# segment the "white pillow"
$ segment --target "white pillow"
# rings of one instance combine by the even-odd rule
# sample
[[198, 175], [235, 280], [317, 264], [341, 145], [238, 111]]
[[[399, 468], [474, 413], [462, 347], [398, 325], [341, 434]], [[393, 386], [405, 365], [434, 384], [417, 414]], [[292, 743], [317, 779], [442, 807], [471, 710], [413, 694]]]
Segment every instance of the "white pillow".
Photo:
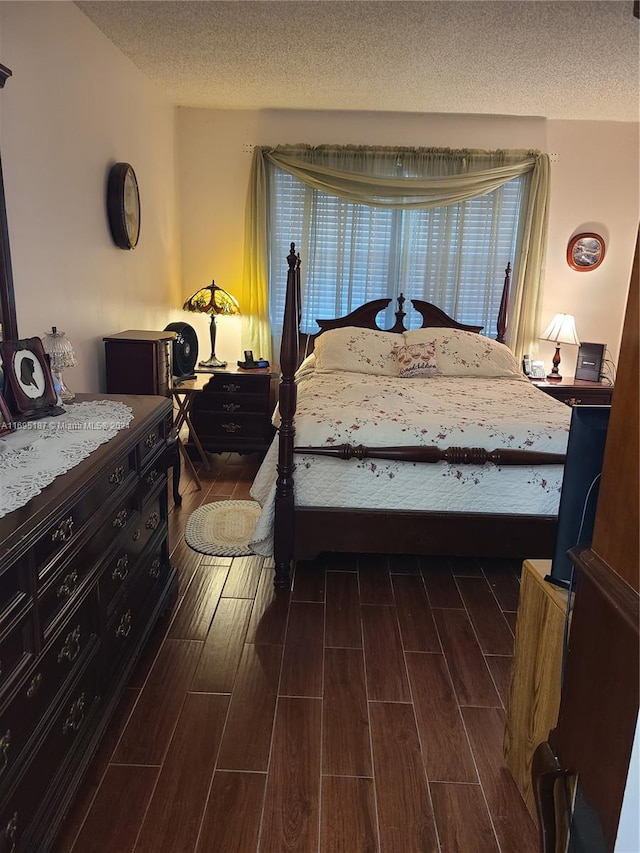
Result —
[[406, 344], [424, 343], [433, 345], [439, 374], [447, 376], [467, 376], [498, 377], [513, 376], [522, 377], [522, 372], [514, 355], [507, 346], [480, 334], [461, 330], [440, 328], [426, 328], [403, 333]]
[[400, 378], [410, 378], [429, 377], [435, 375], [439, 372], [435, 356], [435, 349], [432, 343], [414, 343], [401, 346], [397, 346], [394, 351], [398, 364]]
[[315, 370], [316, 358], [315, 354], [313, 352], [303, 360], [295, 373], [295, 380], [298, 381], [313, 374]]
[[337, 371], [345, 371], [377, 375], [398, 376], [398, 366], [393, 350], [395, 345], [403, 343], [401, 335], [389, 332], [353, 327], [345, 327], [326, 331], [316, 339], [314, 350], [316, 358], [316, 372], [321, 373]]

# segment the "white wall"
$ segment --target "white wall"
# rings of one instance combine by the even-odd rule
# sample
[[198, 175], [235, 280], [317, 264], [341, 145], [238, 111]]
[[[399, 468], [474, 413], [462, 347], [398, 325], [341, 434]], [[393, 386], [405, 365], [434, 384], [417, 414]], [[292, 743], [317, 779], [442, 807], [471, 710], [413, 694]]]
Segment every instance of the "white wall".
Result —
[[[202, 355], [208, 356], [208, 319], [186, 314], [179, 309], [185, 297], [212, 279], [233, 293], [242, 274], [245, 201], [252, 146], [293, 142], [470, 147], [538, 148], [560, 155], [552, 167], [550, 230], [543, 322], [559, 311], [574, 313], [581, 339], [605, 343], [617, 355], [638, 219], [638, 126], [624, 123], [554, 122], [540, 118], [340, 112], [175, 110], [165, 98], [71, 2], [10, 2], [0, 2], [0, 61], [14, 72], [0, 94], [0, 138], [20, 335], [41, 335], [53, 324], [64, 330], [77, 348], [80, 364], [66, 373], [74, 390], [104, 390], [102, 336], [127, 329], [161, 329], [174, 320], [182, 319], [197, 327]], [[141, 190], [142, 226], [139, 246], [129, 253], [113, 246], [104, 209], [108, 167], [121, 159], [134, 165]], [[569, 236], [596, 224], [607, 240], [607, 255], [599, 270], [585, 273], [572, 272], [564, 258]], [[219, 324], [217, 356], [233, 361], [241, 355], [240, 323], [225, 317]], [[563, 349], [563, 367], [574, 368], [576, 348]], [[540, 354], [549, 361], [553, 348], [542, 343]]]
[[[639, 125], [634, 123], [548, 121], [548, 150], [557, 153], [559, 160], [552, 168], [551, 198], [545, 292], [542, 321], [545, 325], [556, 312], [574, 313], [579, 338], [583, 341], [605, 343], [617, 361], [638, 225], [640, 197]], [[605, 258], [597, 269], [585, 272], [572, 270], [566, 262], [566, 249], [570, 238], [580, 232], [595, 232], [604, 237], [606, 246]], [[562, 346], [563, 367], [567, 361], [572, 370], [576, 363], [577, 347]], [[541, 356], [550, 361], [554, 348], [552, 344], [540, 342]]]
[[[228, 111], [180, 109], [178, 115], [179, 184], [181, 196], [181, 238], [185, 294], [212, 279], [232, 292], [242, 274], [242, 253], [245, 201], [252, 146], [303, 142], [311, 144], [364, 144], [493, 148], [537, 148], [559, 156], [553, 158], [549, 243], [542, 323], [546, 324], [556, 312], [575, 313], [578, 333], [586, 341], [606, 343], [617, 358], [638, 221], [638, 125], [621, 123], [559, 122], [536, 118], [490, 116], [424, 115], [393, 113], [311, 112], [278, 110], [256, 111]], [[571, 271], [566, 262], [566, 244], [576, 230], [585, 230], [593, 220], [607, 241], [607, 254], [600, 269], [584, 273]], [[219, 324], [218, 354], [231, 360], [237, 358], [241, 348], [238, 325], [223, 324]], [[565, 375], [573, 375], [577, 353], [576, 347], [565, 347], [562, 367]], [[541, 342], [539, 355], [550, 363], [554, 347]], [[286, 274], [286, 262], [283, 257], [283, 279]]]
[[[79, 364], [64, 373], [70, 387], [77, 391], [105, 390], [103, 336], [127, 329], [164, 329], [180, 299], [175, 148], [175, 109], [154, 87], [71, 2], [1, 2], [0, 7], [0, 61], [14, 72], [0, 94], [0, 139], [19, 333], [23, 337], [42, 334], [53, 325], [65, 331], [76, 348]], [[133, 164], [141, 191], [141, 237], [134, 251], [119, 250], [111, 239], [105, 209], [106, 182], [110, 166], [119, 160]]]

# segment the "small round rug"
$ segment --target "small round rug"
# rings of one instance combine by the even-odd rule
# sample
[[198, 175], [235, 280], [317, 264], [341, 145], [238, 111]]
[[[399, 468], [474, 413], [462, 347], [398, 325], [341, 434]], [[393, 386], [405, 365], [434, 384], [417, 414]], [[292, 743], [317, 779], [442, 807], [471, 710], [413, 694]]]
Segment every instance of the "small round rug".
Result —
[[254, 501], [227, 500], [205, 504], [194, 511], [187, 520], [184, 534], [187, 545], [194, 550], [211, 556], [245, 556], [253, 553], [248, 544], [261, 511], [260, 505]]

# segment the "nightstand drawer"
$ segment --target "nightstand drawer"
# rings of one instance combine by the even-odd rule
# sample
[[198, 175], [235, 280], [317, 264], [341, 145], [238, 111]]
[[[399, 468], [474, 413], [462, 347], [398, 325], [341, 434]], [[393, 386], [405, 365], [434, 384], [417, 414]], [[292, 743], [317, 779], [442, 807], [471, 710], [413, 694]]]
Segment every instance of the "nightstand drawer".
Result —
[[199, 407], [200, 413], [207, 412], [217, 412], [233, 414], [236, 413], [263, 413], [265, 406], [265, 394], [248, 394], [243, 392], [235, 394], [223, 394], [213, 393], [206, 396], [202, 395], [202, 401]]
[[270, 379], [268, 375], [256, 375], [235, 373], [233, 374], [214, 374], [208, 384], [207, 389], [208, 392], [228, 394], [230, 395], [245, 394], [266, 394], [268, 391]]
[[203, 424], [199, 433], [201, 441], [213, 440], [217, 437], [232, 438], [264, 438], [267, 421], [263, 415], [258, 414], [252, 415], [245, 415], [236, 413], [230, 414], [219, 414], [211, 413]]
[[534, 383], [537, 388], [555, 399], [570, 406], [581, 405], [610, 405], [614, 386], [607, 386], [599, 383], [582, 380], [568, 380], [562, 382]]

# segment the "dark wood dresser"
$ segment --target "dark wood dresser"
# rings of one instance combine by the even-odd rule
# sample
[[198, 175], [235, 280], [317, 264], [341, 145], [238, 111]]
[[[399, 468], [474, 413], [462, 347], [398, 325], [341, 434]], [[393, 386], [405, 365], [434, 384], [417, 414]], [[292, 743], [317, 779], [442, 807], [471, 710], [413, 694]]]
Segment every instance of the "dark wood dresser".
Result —
[[[170, 567], [167, 534], [167, 465], [174, 452], [168, 445], [172, 422], [172, 400], [155, 396], [119, 397], [135, 411], [131, 424], [69, 471], [60, 476], [23, 507], [0, 518], [0, 852], [47, 853], [156, 619], [173, 605], [177, 594], [177, 572]], [[78, 400], [96, 398], [78, 394]]]
[[[206, 373], [198, 373], [200, 381], [205, 382], [200, 393], [195, 395], [190, 412], [190, 419], [204, 449], [209, 452], [266, 452], [274, 434], [271, 418], [274, 410], [277, 374], [269, 368], [246, 370], [230, 367]], [[206, 383], [207, 374], [210, 378]]]
[[172, 331], [156, 331], [128, 330], [104, 338], [105, 349], [107, 394], [148, 394], [171, 396], [172, 368], [172, 346], [176, 333]]

